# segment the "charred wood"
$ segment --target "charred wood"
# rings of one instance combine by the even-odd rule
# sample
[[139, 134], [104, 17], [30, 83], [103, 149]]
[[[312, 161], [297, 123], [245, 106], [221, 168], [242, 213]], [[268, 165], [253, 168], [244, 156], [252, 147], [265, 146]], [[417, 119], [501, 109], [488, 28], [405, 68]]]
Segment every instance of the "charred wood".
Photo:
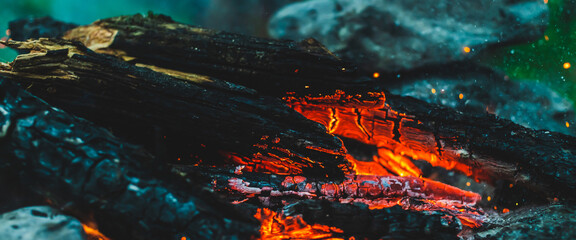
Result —
[[[154, 15], [147, 17], [137, 15], [102, 20], [89, 25], [76, 28], [66, 34], [64, 38], [80, 40], [90, 48], [135, 62], [189, 72], [203, 73], [254, 88], [262, 94], [271, 94], [270, 88], [281, 90], [274, 95], [282, 95], [285, 91], [312, 92], [313, 97], [319, 92], [334, 88], [344, 89], [367, 96], [367, 91], [357, 89], [358, 75], [348, 71], [355, 68], [341, 62], [317, 43], [309, 44], [261, 39], [198, 28], [176, 23], [164, 16]], [[559, 196], [575, 200], [576, 178], [572, 177], [576, 168], [575, 139], [558, 133], [531, 130], [487, 114], [464, 114], [415, 99], [384, 93], [389, 108], [383, 109], [382, 127], [390, 130], [388, 142], [395, 146], [402, 145], [401, 152], [408, 148], [422, 150], [416, 155], [433, 154], [440, 160], [463, 163], [454, 167], [458, 170], [474, 176], [479, 180], [493, 181], [497, 179], [504, 179], [518, 183], [537, 192], [545, 192], [546, 197], [553, 198]], [[351, 115], [359, 115], [364, 119], [379, 119], [377, 115], [371, 114], [367, 106], [348, 107]], [[343, 101], [329, 104], [324, 103], [325, 108], [337, 109], [345, 107]], [[358, 129], [357, 135], [375, 134], [364, 129]], [[86, 36], [108, 36], [103, 38], [88, 38], [97, 40], [86, 41]], [[406, 169], [406, 174], [418, 175], [418, 171]], [[350, 136], [336, 132], [340, 136], [354, 138]], [[368, 116], [362, 115], [368, 111]], [[324, 124], [328, 129], [330, 124]]]
[[[465, 156], [460, 155], [461, 158], [476, 164], [470, 164], [473, 168], [478, 166], [488, 170], [495, 179], [507, 179], [543, 194], [551, 198], [560, 197], [576, 201], [576, 147], [576, 138], [571, 136], [545, 130], [535, 130], [523, 127], [509, 120], [498, 118], [493, 115], [485, 114], [466, 114], [435, 105], [427, 104], [423, 105], [422, 101], [407, 97], [394, 96], [389, 94], [387, 101], [396, 111], [411, 114], [416, 122], [406, 122], [407, 129], [413, 128], [433, 133], [435, 137], [440, 140], [443, 149], [452, 151], [465, 150]], [[419, 120], [421, 124], [416, 124]]]
[[[320, 119], [314, 119], [325, 125], [331, 133], [376, 146], [379, 156], [405, 153], [408, 160], [425, 160], [423, 156], [436, 163], [440, 161], [454, 169], [473, 176], [478, 180], [493, 181], [499, 179], [506, 179], [549, 198], [558, 197], [575, 200], [576, 180], [573, 176], [576, 163], [574, 138], [557, 133], [527, 129], [508, 121], [483, 114], [465, 114], [410, 98], [397, 96], [383, 92], [386, 104], [380, 103], [367, 107], [362, 99], [357, 106], [350, 106], [349, 99], [320, 103]], [[339, 88], [366, 96], [368, 92], [357, 89], [358, 76], [349, 70], [354, 69], [333, 56], [316, 42], [299, 43], [254, 38], [188, 26], [176, 23], [164, 16], [154, 15], [147, 17], [137, 16], [104, 19], [91, 25], [79, 27], [65, 34], [65, 38], [79, 40], [96, 51], [113, 55], [134, 63], [144, 65], [164, 73], [179, 70], [178, 74], [186, 75], [190, 72], [203, 73], [254, 88], [261, 94], [283, 95], [285, 91], [311, 92], [334, 88]], [[350, 115], [352, 125], [360, 125], [357, 129], [339, 133], [335, 121], [336, 111], [343, 115]], [[418, 175], [419, 171], [409, 166], [402, 166], [405, 171], [397, 174]], [[251, 163], [244, 158], [233, 158], [240, 164]], [[268, 144], [259, 144], [265, 151], [269, 150]], [[386, 168], [396, 168], [388, 160]], [[377, 122], [377, 128], [366, 127]], [[378, 146], [382, 142], [389, 146]], [[382, 141], [376, 143], [378, 136]]]
[[345, 234], [361, 239], [365, 238], [372, 239], [458, 239], [457, 234], [461, 231], [462, 227], [457, 219], [452, 216], [437, 212], [425, 212], [405, 210], [398, 206], [382, 209], [369, 209], [367, 205], [361, 204], [345, 204], [323, 200], [305, 200], [285, 207], [285, 213], [289, 215], [301, 215], [306, 222], [310, 224], [318, 223], [324, 225], [333, 226], [343, 230]]
[[107, 127], [117, 134], [135, 143], [143, 145], [160, 157], [174, 162], [195, 163], [193, 154], [204, 153], [214, 154], [200, 160], [215, 160], [219, 154], [259, 171], [292, 174], [309, 174], [313, 176], [328, 176], [341, 178], [348, 169], [343, 146], [339, 139], [325, 132], [324, 128], [300, 115], [275, 98], [258, 96], [250, 89], [209, 77], [172, 71], [166, 74], [130, 64], [118, 59], [95, 53], [79, 45], [62, 40], [41, 39], [36, 41], [6, 43], [16, 49], [34, 51], [30, 54], [20, 55], [12, 64], [1, 67], [0, 74], [19, 83], [29, 91], [56, 106]]
[[[175, 22], [167, 16], [150, 14], [146, 17], [139, 15], [118, 17], [101, 20], [89, 25], [82, 26], [71, 30], [62, 36], [64, 39], [81, 41], [89, 48], [98, 52], [115, 55], [132, 63], [156, 66], [180, 71], [207, 75], [220, 78], [258, 90], [261, 94], [281, 96], [288, 91], [301, 91], [307, 89], [334, 89], [353, 86], [365, 86], [370, 79], [359, 79], [354, 65], [343, 61], [331, 53], [321, 44], [312, 38], [301, 42], [285, 41], [261, 38], [195, 27]], [[12, 32], [22, 32], [21, 28], [13, 28]]]
[[42, 197], [48, 203], [58, 208], [80, 211], [80, 219], [86, 219], [92, 214], [100, 229], [114, 239], [162, 239], [179, 238], [184, 236], [194, 239], [245, 238], [255, 234], [258, 225], [253, 219], [234, 211], [232, 207], [219, 201], [211, 193], [172, 178], [151, 156], [138, 147], [123, 142], [115, 138], [107, 131], [87, 121], [70, 115], [49, 105], [4, 79], [0, 79], [0, 173], [11, 178], [3, 178], [0, 185], [15, 184]]
[[412, 177], [354, 175], [348, 175], [343, 182], [309, 178], [301, 176], [282, 176], [248, 172], [242, 173], [240, 167], [233, 171], [221, 169], [202, 169], [183, 167], [175, 167], [176, 171], [183, 175], [189, 175], [193, 176], [199, 173], [205, 178], [207, 183], [206, 187], [210, 187], [228, 197], [229, 201], [238, 204], [246, 203], [269, 208], [277, 210], [287, 205], [308, 199], [320, 199], [347, 204], [356, 203], [366, 204], [371, 209], [379, 209], [400, 206], [406, 210], [418, 211], [439, 212], [458, 218], [461, 223], [469, 227], [479, 227], [486, 219], [485, 213], [474, 205], [481, 199], [478, 194], [466, 191], [444, 184], [427, 179], [423, 179]]
[[[466, 114], [411, 98], [382, 93], [347, 94], [342, 91], [331, 95], [288, 96], [284, 99], [292, 107], [307, 117], [324, 125], [331, 133], [377, 147], [377, 154], [373, 159], [386, 169], [399, 175], [412, 176], [421, 176], [420, 170], [409, 162], [413, 160], [424, 160], [433, 165], [462, 172], [477, 179], [490, 182], [500, 179], [510, 180], [519, 186], [544, 195], [551, 199], [557, 197], [573, 200], [576, 199], [576, 180], [573, 176], [576, 172], [576, 138], [558, 133], [543, 130], [539, 131], [526, 128], [504, 119], [499, 119], [489, 114]], [[366, 104], [377, 102], [373, 97], [381, 98], [380, 104]], [[364, 104], [349, 104], [359, 102]]]

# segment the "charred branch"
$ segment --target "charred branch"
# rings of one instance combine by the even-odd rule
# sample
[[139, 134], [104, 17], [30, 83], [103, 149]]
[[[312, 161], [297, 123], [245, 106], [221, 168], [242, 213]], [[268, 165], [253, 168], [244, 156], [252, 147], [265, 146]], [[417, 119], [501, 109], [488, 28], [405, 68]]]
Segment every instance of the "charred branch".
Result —
[[209, 161], [225, 157], [259, 171], [292, 174], [309, 174], [313, 176], [331, 176], [339, 179], [348, 168], [344, 156], [344, 149], [339, 139], [326, 133], [324, 128], [295, 112], [277, 99], [255, 95], [252, 90], [207, 76], [170, 71], [166, 74], [130, 64], [118, 59], [95, 53], [81, 46], [62, 40], [41, 39], [37, 41], [7, 43], [13, 47], [34, 52], [29, 54], [21, 55], [10, 65], [2, 66], [0, 74], [19, 83], [29, 91], [56, 106], [107, 127], [117, 134], [135, 143], [143, 145], [160, 157], [175, 162], [194, 163], [195, 153], [211, 154], [201, 160]]
[[166, 169], [158, 166], [154, 159], [140, 148], [123, 142], [115, 138], [107, 131], [84, 120], [70, 115], [52, 107], [6, 80], [0, 79], [0, 172], [3, 177], [0, 185], [17, 184], [22, 189], [36, 194], [53, 206], [75, 212], [85, 219], [92, 215], [102, 231], [112, 238], [119, 239], [167, 239], [185, 236], [194, 239], [215, 239], [229, 237], [246, 238], [254, 234], [258, 225], [254, 220], [237, 212], [230, 206], [222, 203], [209, 192], [200, 189], [184, 182], [173, 179], [166, 173]]
[[254, 37], [200, 28], [174, 22], [169, 17], [161, 15], [150, 15], [146, 17], [135, 15], [105, 19], [86, 26], [82, 26], [71, 30], [63, 36], [64, 39], [81, 41], [89, 48], [96, 51], [115, 55], [131, 62], [212, 76], [243, 85], [257, 90], [262, 94], [281, 96], [288, 91], [300, 91], [309, 88], [325, 88], [336, 89], [344, 87], [365, 85], [367, 79], [358, 79], [355, 66], [341, 60], [330, 52], [321, 44], [312, 38], [302, 42], [284, 41]]
[[435, 181], [413, 177], [347, 175], [344, 181], [329, 181], [298, 176], [281, 176], [247, 172], [242, 174], [237, 168], [236, 173], [220, 169], [207, 169], [199, 170], [194, 168], [178, 167], [178, 171], [184, 175], [194, 175], [199, 172], [207, 179], [211, 179], [208, 186], [228, 197], [229, 201], [237, 204], [248, 203], [273, 209], [279, 209], [287, 205], [308, 199], [321, 199], [345, 204], [350, 203], [358, 203], [365, 204], [371, 209], [381, 209], [396, 206], [400, 206], [406, 210], [419, 211], [438, 212], [458, 218], [462, 224], [471, 227], [479, 227], [487, 219], [483, 211], [475, 206], [480, 199], [478, 194], [466, 191]]

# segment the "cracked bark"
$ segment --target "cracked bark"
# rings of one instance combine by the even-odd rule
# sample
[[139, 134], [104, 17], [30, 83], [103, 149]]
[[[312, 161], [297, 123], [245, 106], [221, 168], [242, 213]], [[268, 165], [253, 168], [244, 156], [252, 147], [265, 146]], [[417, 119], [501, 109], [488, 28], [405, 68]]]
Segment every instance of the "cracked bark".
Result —
[[320, 200], [306, 200], [286, 207], [285, 210], [288, 215], [292, 215], [301, 214], [307, 223], [317, 223], [340, 228], [346, 233], [358, 237], [356, 238], [381, 239], [460, 239], [457, 235], [461, 228], [457, 221], [452, 216], [437, 212], [431, 212], [409, 211], [397, 206], [383, 209], [373, 210], [369, 210], [367, 206], [360, 204], [345, 204]]
[[[358, 86], [367, 83], [354, 72], [354, 68], [340, 61], [315, 42], [311, 44], [262, 39], [198, 28], [176, 23], [164, 16], [136, 16], [106, 19], [70, 30], [64, 37], [79, 40], [98, 52], [110, 54], [136, 64], [161, 67], [158, 71], [178, 70], [183, 72], [203, 73], [253, 88], [261, 95], [285, 96], [285, 91], [294, 91], [301, 95], [331, 92], [334, 88], [343, 89], [352, 94], [360, 93], [365, 96], [368, 91]], [[536, 194], [552, 198], [557, 197], [575, 199], [576, 185], [575, 170], [576, 162], [574, 138], [557, 133], [527, 129], [508, 121], [485, 114], [461, 113], [411, 98], [385, 94], [388, 107], [381, 109], [386, 117], [381, 126], [386, 129], [391, 126], [392, 134], [388, 140], [393, 146], [416, 147], [447, 161], [459, 162], [468, 167], [472, 173], [479, 180], [493, 181], [503, 179], [517, 183]], [[361, 109], [361, 119], [375, 119], [372, 110], [365, 107], [354, 107], [348, 109]], [[333, 109], [342, 108], [342, 102], [326, 106]], [[35, 94], [44, 94], [46, 89], [34, 89]], [[325, 124], [331, 133], [335, 124]], [[396, 113], [401, 113], [411, 117], [400, 116]]]
[[93, 214], [102, 232], [115, 239], [166, 239], [186, 236], [192, 239], [215, 239], [235, 237], [246, 238], [255, 234], [258, 227], [257, 221], [237, 212], [229, 205], [222, 203], [208, 192], [179, 180], [170, 177], [165, 168], [157, 166], [154, 159], [140, 148], [123, 142], [115, 138], [107, 131], [79, 118], [70, 115], [52, 107], [4, 79], [0, 79], [0, 172], [2, 176], [0, 186], [9, 185], [17, 185], [21, 190], [33, 193], [56, 208], [66, 208], [82, 220]]
[[118, 59], [96, 53], [68, 41], [43, 39], [36, 41], [7, 43], [21, 50], [35, 51], [35, 53], [21, 55], [10, 65], [4, 65], [0, 74], [19, 83], [29, 91], [56, 106], [109, 128], [116, 134], [138, 144], [144, 145], [160, 159], [168, 162], [193, 163], [197, 160], [208, 161], [208, 164], [216, 164], [216, 159], [240, 157], [247, 160], [247, 165], [257, 168], [265, 165], [264, 171], [289, 174], [303, 174], [341, 178], [348, 168], [344, 156], [344, 149], [339, 139], [326, 133], [324, 128], [298, 114], [275, 98], [256, 95], [253, 90], [206, 76], [171, 71], [157, 72], [148, 68], [135, 66]]
[[[315, 95], [337, 89], [343, 89], [349, 92], [366, 95], [367, 91], [357, 87], [366, 82], [358, 77], [353, 68], [340, 61], [314, 42], [300, 43], [262, 39], [192, 27], [176, 23], [164, 16], [133, 16], [101, 20], [93, 24], [77, 28], [67, 33], [64, 38], [82, 40], [92, 37], [83, 43], [98, 52], [110, 54], [141, 66], [147, 66], [157, 71], [186, 76], [187, 72], [202, 73], [253, 88], [261, 95], [284, 96], [286, 91], [294, 91], [303, 95], [307, 92]], [[467, 113], [461, 113], [414, 99], [385, 93], [387, 106], [376, 109], [362, 106], [348, 107], [339, 102], [324, 105], [331, 109], [347, 109], [355, 113], [357, 121], [379, 121], [379, 128], [392, 131], [379, 133], [392, 145], [388, 150], [415, 148], [444, 160], [463, 163], [473, 175], [480, 180], [494, 181], [500, 178], [513, 181], [539, 195], [551, 198], [558, 197], [574, 200], [576, 190], [575, 165], [575, 138], [552, 132], [531, 130], [487, 114], [474, 115]], [[33, 93], [41, 95], [50, 101], [60, 101], [61, 106], [72, 105], [71, 101], [57, 100], [64, 97], [59, 92], [48, 94], [48, 88], [30, 88]], [[350, 137], [336, 132], [334, 121], [328, 121], [327, 128], [339, 136]], [[338, 120], [334, 115], [335, 110], [325, 116]], [[369, 144], [376, 144], [374, 139], [368, 139]], [[361, 124], [366, 129], [372, 128]]]

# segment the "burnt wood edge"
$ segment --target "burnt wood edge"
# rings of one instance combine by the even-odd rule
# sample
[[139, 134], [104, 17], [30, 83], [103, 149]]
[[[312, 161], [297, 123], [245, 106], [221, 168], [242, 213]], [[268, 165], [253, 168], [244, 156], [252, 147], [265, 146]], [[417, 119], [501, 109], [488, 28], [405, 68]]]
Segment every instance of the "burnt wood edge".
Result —
[[153, 157], [138, 147], [118, 140], [107, 131], [87, 121], [70, 115], [51, 106], [21, 89], [6, 79], [0, 79], [0, 172], [12, 172], [12, 179], [1, 184], [16, 184], [26, 191], [35, 193], [57, 208], [75, 208], [81, 219], [92, 214], [101, 231], [114, 239], [168, 239], [186, 236], [192, 239], [216, 239], [230, 237], [247, 238], [256, 234], [259, 224], [252, 218], [239, 213], [231, 207], [197, 186], [175, 179], [156, 163]]

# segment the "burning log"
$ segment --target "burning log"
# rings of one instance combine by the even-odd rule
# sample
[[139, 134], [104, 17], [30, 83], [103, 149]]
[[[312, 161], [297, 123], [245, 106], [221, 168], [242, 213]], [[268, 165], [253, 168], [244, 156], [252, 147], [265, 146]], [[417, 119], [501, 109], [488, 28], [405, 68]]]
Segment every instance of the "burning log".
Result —
[[[371, 92], [356, 87], [365, 82], [354, 72], [354, 68], [339, 60], [314, 41], [299, 43], [261, 39], [197, 28], [176, 23], [166, 17], [153, 15], [146, 18], [138, 16], [107, 19], [71, 30], [63, 37], [80, 40], [98, 54], [77, 43], [43, 39], [25, 42], [8, 42], [8, 46], [32, 52], [19, 56], [12, 64], [0, 66], [0, 74], [25, 86], [28, 90], [55, 105], [105, 126], [132, 142], [144, 145], [162, 159], [175, 163], [217, 165], [216, 159], [223, 157], [250, 172], [264, 172], [272, 182], [250, 179], [253, 173], [218, 179], [214, 185], [229, 197], [236, 197], [236, 203], [255, 202], [257, 206], [280, 207], [292, 202], [310, 198], [330, 200], [337, 204], [358, 202], [367, 204], [372, 210], [399, 205], [408, 210], [429, 211], [455, 217], [467, 226], [478, 227], [486, 216], [475, 205], [480, 199], [479, 195], [423, 178], [422, 173], [413, 161], [424, 160], [432, 165], [461, 172], [476, 179], [491, 182], [504, 178], [546, 197], [575, 200], [576, 139], [562, 134], [531, 130], [489, 115], [468, 115], [413, 99], [395, 96], [386, 92]], [[370, 159], [357, 159], [343, 147], [340, 140], [330, 133], [374, 148], [375, 156]], [[308, 224], [305, 228], [315, 233], [340, 234], [343, 229], [334, 226]], [[288, 219], [260, 209], [259, 219], [268, 225], [270, 219]], [[264, 95], [283, 96], [284, 102]], [[292, 175], [280, 178], [274, 174]], [[289, 218], [296, 222], [303, 218]], [[336, 92], [326, 96], [325, 91]]]
[[[465, 225], [471, 227], [480, 227], [486, 218], [483, 211], [474, 207], [481, 198], [478, 194], [466, 191], [435, 181], [413, 177], [379, 176], [349, 175], [343, 182], [315, 180], [310, 180], [303, 176], [270, 177], [252, 173], [244, 173], [240, 175], [228, 174], [221, 171], [205, 171], [206, 177], [213, 178], [217, 184], [213, 186], [217, 191], [223, 192], [230, 197], [230, 201], [238, 204], [248, 201], [256, 201], [257, 205], [275, 209], [307, 199], [323, 199], [343, 203], [360, 203], [365, 204], [371, 209], [378, 209], [387, 208], [398, 205], [408, 210], [439, 212], [457, 217]], [[189, 168], [183, 172], [190, 172]]]
[[207, 192], [185, 183], [171, 178], [164, 167], [159, 167], [152, 157], [144, 152], [138, 147], [119, 141], [107, 131], [84, 120], [72, 116], [52, 107], [4, 79], [0, 79], [0, 174], [2, 178], [0, 186], [17, 185], [21, 191], [30, 192], [44, 201], [38, 204], [50, 204], [58, 208], [64, 208], [74, 212], [81, 212], [79, 219], [89, 220], [89, 214], [93, 216], [100, 229], [114, 239], [163, 239], [187, 237], [191, 239], [246, 238], [255, 234], [257, 226], [254, 220], [237, 212], [230, 206], [222, 203]]
[[255, 95], [252, 90], [209, 77], [169, 70], [169, 76], [146, 68], [134, 66], [126, 62], [90, 51], [82, 46], [61, 40], [40, 39], [36, 41], [6, 43], [16, 49], [33, 51], [33, 53], [21, 55], [10, 65], [1, 66], [0, 74], [23, 85], [31, 92], [56, 106], [110, 128], [120, 136], [145, 146], [160, 158], [168, 159], [172, 162], [197, 163], [193, 161], [198, 157], [202, 160], [217, 159], [219, 153], [259, 171], [290, 174], [308, 174], [312, 176], [329, 176], [339, 179], [348, 168], [344, 155], [344, 149], [339, 139], [326, 133], [324, 128], [293, 111], [277, 99]]
[[[380, 103], [373, 106], [362, 106], [366, 100], [349, 97], [356, 95], [368, 96], [374, 93], [358, 89], [359, 83], [368, 84], [354, 71], [354, 67], [342, 62], [316, 42], [300, 43], [262, 39], [198, 28], [176, 23], [158, 14], [147, 17], [136, 16], [106, 19], [70, 30], [63, 38], [81, 41], [95, 51], [111, 54], [135, 63], [158, 66], [179, 71], [208, 74], [258, 90], [260, 94], [284, 95], [286, 91], [299, 93], [308, 92], [318, 101], [317, 94], [332, 89], [346, 89], [348, 97], [332, 103], [322, 103], [317, 107], [296, 103], [293, 98], [287, 98], [288, 104], [307, 116], [325, 125], [331, 133], [378, 147], [376, 165], [354, 160], [358, 172], [363, 170], [361, 164], [373, 175], [376, 168], [381, 173], [393, 172], [399, 175], [419, 176], [421, 172], [411, 163], [411, 159], [428, 161], [433, 165], [456, 170], [484, 181], [503, 179], [519, 183], [537, 192], [544, 192], [550, 199], [558, 196], [575, 199], [576, 181], [573, 177], [576, 165], [574, 138], [546, 131], [535, 131], [521, 127], [511, 122], [488, 115], [463, 114], [411, 98], [405, 98], [381, 92]], [[242, 165], [246, 159], [234, 158]], [[348, 101], [361, 105], [352, 107]], [[309, 114], [323, 115], [319, 119]], [[367, 100], [371, 105], [375, 100]]]
[[[308, 118], [325, 125], [329, 132], [339, 136], [356, 140], [363, 143], [376, 146], [377, 153], [372, 164], [368, 166], [373, 172], [376, 167], [404, 176], [420, 176], [421, 172], [411, 160], [424, 160], [435, 166], [456, 170], [476, 179], [491, 182], [498, 179], [508, 179], [551, 198], [562, 197], [575, 200], [576, 180], [573, 176], [576, 172], [576, 138], [558, 133], [528, 129], [503, 119], [498, 119], [491, 115], [468, 115], [435, 105], [427, 104], [413, 98], [396, 96], [383, 93], [347, 94], [340, 91], [333, 95], [315, 96], [289, 96], [285, 98], [287, 104]], [[349, 156], [361, 173], [367, 163], [356, 160]]]

